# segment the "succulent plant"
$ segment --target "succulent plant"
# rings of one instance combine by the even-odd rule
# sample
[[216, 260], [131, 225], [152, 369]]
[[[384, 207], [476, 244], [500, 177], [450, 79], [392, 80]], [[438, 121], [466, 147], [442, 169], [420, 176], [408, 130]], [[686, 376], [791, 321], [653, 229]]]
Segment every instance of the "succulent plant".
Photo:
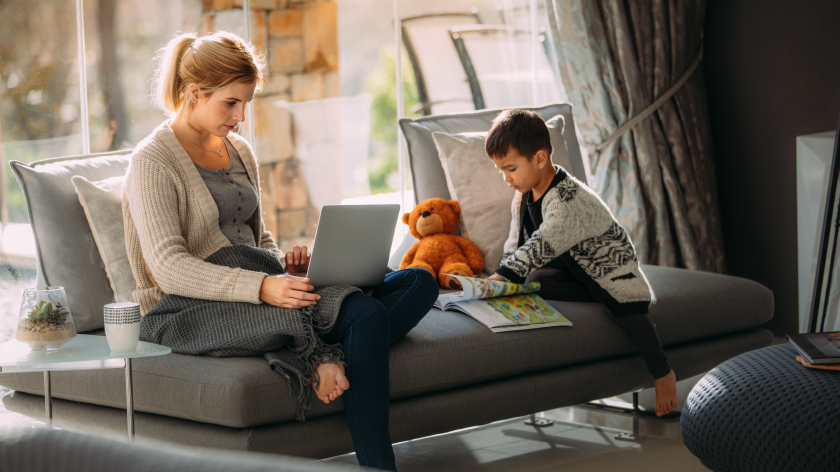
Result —
[[41, 300], [35, 308], [33, 308], [28, 316], [29, 320], [33, 322], [40, 322], [54, 324], [62, 324], [64, 323], [68, 313], [65, 307], [62, 306], [60, 302], [55, 305], [55, 308], [52, 303]]

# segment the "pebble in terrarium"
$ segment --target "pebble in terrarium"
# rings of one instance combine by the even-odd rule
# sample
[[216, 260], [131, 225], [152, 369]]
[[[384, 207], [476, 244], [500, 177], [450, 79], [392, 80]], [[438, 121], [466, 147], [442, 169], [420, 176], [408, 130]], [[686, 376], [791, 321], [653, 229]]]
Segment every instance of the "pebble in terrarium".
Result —
[[76, 337], [76, 329], [66, 302], [66, 297], [63, 287], [48, 287], [44, 290], [31, 289], [25, 290], [15, 339], [30, 345], [33, 350], [44, 350], [53, 351], [61, 349], [68, 341]]

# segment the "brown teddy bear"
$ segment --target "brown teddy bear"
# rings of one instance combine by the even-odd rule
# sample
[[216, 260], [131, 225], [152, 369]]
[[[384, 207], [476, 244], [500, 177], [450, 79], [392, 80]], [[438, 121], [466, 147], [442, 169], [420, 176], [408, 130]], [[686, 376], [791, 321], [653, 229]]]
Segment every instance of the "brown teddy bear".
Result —
[[467, 238], [454, 235], [461, 209], [457, 201], [453, 200], [447, 201], [437, 198], [422, 201], [412, 212], [403, 214], [402, 221], [409, 226], [410, 233], [419, 240], [404, 256], [399, 268], [419, 267], [428, 270], [438, 279], [440, 286], [445, 288], [460, 289], [461, 287], [457, 280], [445, 274], [450, 274], [470, 277], [484, 269], [484, 258], [477, 246]]

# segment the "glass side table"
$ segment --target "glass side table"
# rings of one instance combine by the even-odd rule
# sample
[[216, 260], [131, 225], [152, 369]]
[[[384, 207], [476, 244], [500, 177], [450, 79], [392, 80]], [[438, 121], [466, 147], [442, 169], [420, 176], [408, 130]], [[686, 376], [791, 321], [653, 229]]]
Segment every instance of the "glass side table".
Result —
[[105, 336], [79, 334], [74, 340], [70, 342], [61, 350], [55, 353], [49, 353], [42, 351], [31, 351], [29, 346], [16, 340], [0, 344], [0, 373], [44, 372], [44, 386], [46, 427], [52, 430], [52, 414], [50, 372], [55, 371], [64, 371], [98, 369], [125, 368], [127, 422], [128, 438], [129, 442], [134, 442], [134, 422], [131, 362], [133, 358], [157, 356], [172, 353], [170, 348], [156, 344], [140, 341], [135, 352], [116, 353], [111, 351]]

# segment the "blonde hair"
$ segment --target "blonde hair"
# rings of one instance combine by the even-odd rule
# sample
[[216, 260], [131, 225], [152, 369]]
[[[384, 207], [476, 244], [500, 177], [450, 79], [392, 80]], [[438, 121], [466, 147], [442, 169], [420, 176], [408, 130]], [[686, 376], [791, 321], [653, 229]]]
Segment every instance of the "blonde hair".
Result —
[[203, 95], [208, 96], [216, 91], [241, 83], [256, 83], [255, 93], [262, 90], [266, 82], [265, 71], [266, 61], [264, 55], [252, 44], [236, 34], [224, 31], [220, 31], [200, 37], [194, 33], [185, 33], [174, 37], [154, 56], [155, 68], [152, 91], [152, 104], [162, 110], [170, 117], [177, 114], [186, 101], [187, 107], [186, 112], [191, 111], [190, 100], [186, 100], [190, 84], [195, 82]]

